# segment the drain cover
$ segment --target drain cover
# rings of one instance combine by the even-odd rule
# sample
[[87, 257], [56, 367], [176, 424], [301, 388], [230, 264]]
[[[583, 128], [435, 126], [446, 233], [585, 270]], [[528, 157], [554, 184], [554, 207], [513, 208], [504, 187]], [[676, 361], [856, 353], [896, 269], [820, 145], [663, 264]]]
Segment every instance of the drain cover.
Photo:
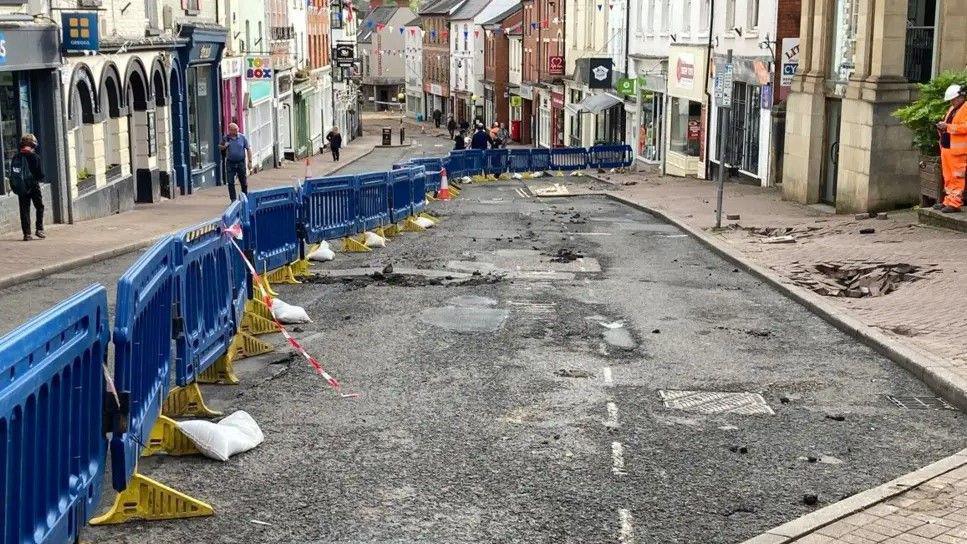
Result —
[[924, 397], [912, 396], [900, 397], [889, 395], [885, 395], [887, 399], [901, 408], [912, 410], [956, 410], [958, 409], [940, 397]]
[[669, 408], [706, 414], [732, 413], [745, 415], [766, 414], [775, 414], [760, 394], [745, 392], [725, 392], [666, 390], [660, 390], [659, 393], [666, 407]]

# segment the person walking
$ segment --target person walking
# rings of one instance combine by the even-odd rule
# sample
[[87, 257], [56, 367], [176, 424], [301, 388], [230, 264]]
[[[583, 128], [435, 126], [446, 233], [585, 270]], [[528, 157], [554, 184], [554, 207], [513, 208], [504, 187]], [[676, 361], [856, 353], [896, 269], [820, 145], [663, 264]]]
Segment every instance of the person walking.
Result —
[[450, 116], [447, 123], [447, 128], [451, 139], [453, 139], [458, 126], [453, 116]]
[[465, 131], [460, 131], [454, 138], [454, 150], [465, 150], [466, 148]]
[[498, 138], [501, 143], [501, 147], [506, 148], [508, 143], [510, 140], [510, 134], [508, 129], [505, 123], [500, 123], [499, 128], [498, 134]]
[[326, 139], [329, 144], [332, 155], [334, 161], [340, 161], [340, 150], [342, 146], [342, 137], [338, 128], [334, 126], [326, 136]]
[[237, 177], [243, 195], [248, 193], [247, 176], [252, 161], [250, 145], [245, 135], [239, 132], [239, 126], [235, 123], [230, 123], [227, 128], [227, 133], [219, 147], [225, 160], [226, 182], [230, 200], [234, 202], [237, 198], [235, 183]]
[[40, 183], [45, 182], [45, 176], [40, 158], [36, 151], [38, 140], [33, 134], [28, 133], [23, 135], [20, 140], [19, 152], [11, 161], [11, 172], [10, 181], [12, 191], [18, 196], [19, 204], [19, 212], [24, 241], [32, 241], [30, 215], [30, 205], [34, 205], [36, 216], [34, 236], [41, 239], [46, 238], [43, 223], [44, 207]]
[[435, 128], [439, 129], [441, 125], [442, 115], [442, 111], [439, 109], [435, 109], [433, 112], [433, 117], [435, 125]]
[[967, 107], [963, 107], [967, 99], [967, 91], [959, 85], [953, 84], [946, 89], [944, 99], [950, 103], [950, 107], [943, 120], [936, 125], [939, 132], [942, 170], [944, 181], [944, 199], [933, 207], [944, 213], [955, 213], [960, 212], [963, 205], [964, 190], [967, 173]]
[[482, 124], [478, 124], [475, 132], [471, 140], [471, 149], [479, 149], [486, 150], [492, 142], [492, 140], [490, 136], [484, 128]]

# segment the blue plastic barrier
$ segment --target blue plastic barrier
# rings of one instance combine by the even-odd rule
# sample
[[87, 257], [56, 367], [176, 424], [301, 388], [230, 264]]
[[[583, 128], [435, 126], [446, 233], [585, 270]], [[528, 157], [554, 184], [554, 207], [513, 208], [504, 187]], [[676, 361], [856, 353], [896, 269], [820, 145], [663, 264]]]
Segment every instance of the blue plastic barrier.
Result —
[[485, 159], [485, 152], [488, 150], [466, 150], [464, 157], [464, 175], [471, 176], [480, 175], [484, 173], [486, 164]]
[[485, 171], [488, 175], [498, 176], [507, 172], [508, 170], [508, 149], [490, 149], [484, 151]]
[[[230, 255], [229, 260], [232, 272], [231, 281], [235, 311], [235, 320], [236, 326], [240, 326], [246, 302], [251, 295], [250, 284], [250, 275], [247, 267], [242, 257], [234, 246], [229, 243], [227, 249]], [[246, 208], [247, 204], [246, 195], [242, 194], [239, 199], [232, 203], [223, 214], [222, 223], [224, 227], [230, 227], [235, 224], [243, 224], [247, 213]], [[244, 248], [244, 240], [235, 240], [240, 248]]]
[[[412, 197], [412, 212], [414, 215], [424, 211], [427, 203], [426, 197], [427, 189], [427, 177], [428, 173], [423, 165], [413, 168], [414, 173], [412, 179], [411, 187]], [[438, 177], [440, 172], [436, 172]]]
[[308, 179], [302, 185], [302, 208], [300, 216], [306, 241], [310, 243], [318, 243], [323, 241], [357, 234], [358, 206], [357, 183], [356, 176], [337, 176]]
[[390, 193], [390, 218], [392, 223], [398, 223], [404, 220], [412, 214], [413, 196], [413, 189], [412, 180], [415, 174], [416, 167], [409, 167], [405, 169], [390, 171], [388, 177], [391, 188]]
[[299, 258], [300, 244], [297, 225], [301, 205], [299, 191], [291, 187], [283, 187], [248, 193], [248, 220], [245, 231], [246, 247], [252, 254], [253, 264], [258, 272], [262, 273], [272, 271], [295, 261]]
[[586, 148], [569, 147], [567, 148], [559, 148], [550, 150], [550, 170], [571, 171], [583, 170], [588, 168], [588, 153]]
[[387, 171], [357, 175], [358, 205], [358, 214], [361, 230], [368, 230], [388, 224], [390, 220], [389, 213], [389, 184]]
[[509, 149], [508, 152], [507, 164], [509, 172], [520, 173], [528, 172], [532, 171], [531, 166], [531, 150], [527, 149]]
[[448, 177], [456, 179], [467, 175], [467, 158], [466, 160], [467, 150], [455, 150], [450, 152], [448, 158], [443, 161], [443, 167], [447, 169]]
[[536, 148], [530, 150], [531, 171], [536, 172], [543, 172], [551, 169], [551, 165], [550, 150], [545, 148]]
[[80, 527], [90, 519], [99, 502], [105, 466], [105, 437], [102, 425], [105, 384], [103, 367], [109, 340], [108, 310], [106, 292], [103, 286], [91, 286], [17, 328], [0, 339], [0, 452], [0, 542], [13, 544], [77, 542]]
[[[236, 331], [236, 312], [233, 287], [233, 271], [230, 262], [229, 244], [222, 234], [220, 218], [181, 231], [178, 236], [178, 317], [182, 322], [181, 330], [176, 337], [176, 383], [180, 386], [187, 385], [225, 353]], [[258, 240], [248, 239], [248, 245]]]
[[174, 305], [178, 286], [178, 240], [171, 235], [157, 243], [137, 260], [118, 280], [114, 324], [114, 380], [117, 390], [128, 395], [129, 411], [125, 432], [114, 432], [110, 443], [113, 488], [119, 491], [124, 490], [134, 473], [142, 447], [146, 443], [169, 391], [170, 369], [174, 361], [174, 355], [171, 345], [173, 334]]
[[593, 168], [619, 168], [631, 166], [633, 159], [633, 152], [630, 145], [600, 145], [589, 148], [589, 166]]
[[[425, 187], [425, 192], [431, 192], [435, 195], [440, 188], [441, 180], [441, 172], [437, 171], [426, 171], [424, 183]], [[451, 175], [448, 169], [448, 177]]]

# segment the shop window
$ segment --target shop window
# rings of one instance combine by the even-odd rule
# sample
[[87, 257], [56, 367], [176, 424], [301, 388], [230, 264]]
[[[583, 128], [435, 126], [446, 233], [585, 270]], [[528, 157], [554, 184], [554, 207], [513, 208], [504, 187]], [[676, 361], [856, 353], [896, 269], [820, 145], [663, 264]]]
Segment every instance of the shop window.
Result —
[[[10, 162], [19, 151], [19, 145], [20, 137], [24, 134], [33, 132], [33, 125], [30, 104], [31, 86], [26, 76], [15, 72], [1, 72], [0, 77], [0, 147], [2, 147], [3, 169], [5, 173], [9, 173]], [[0, 195], [9, 191], [9, 183], [5, 174], [3, 181], [0, 185]]]
[[726, 161], [730, 165], [739, 167], [742, 171], [758, 176], [759, 138], [761, 87], [739, 82], [733, 84], [733, 105], [727, 142]]
[[669, 147], [670, 151], [694, 157], [700, 157], [702, 107], [700, 103], [683, 98], [673, 97], [670, 102], [670, 132]]
[[643, 93], [640, 101], [641, 107], [639, 118], [640, 123], [638, 140], [639, 144], [638, 154], [649, 161], [657, 162], [661, 160], [662, 153], [664, 109], [663, 111], [664, 95], [660, 93]]
[[910, 82], [925, 83], [931, 79], [934, 73], [933, 64], [935, 45], [935, 29], [937, 17], [936, 0], [909, 0], [908, 8], [904, 65], [904, 75]]
[[213, 161], [213, 150], [212, 143], [214, 139], [213, 128], [213, 108], [212, 89], [210, 88], [211, 70], [210, 66], [198, 66], [188, 68], [187, 75], [189, 150], [191, 169], [197, 169]]
[[857, 0], [837, 0], [835, 16], [835, 37], [831, 44], [832, 50], [830, 72], [830, 78], [835, 82], [843, 82], [847, 81], [855, 69], [856, 40], [859, 8]]

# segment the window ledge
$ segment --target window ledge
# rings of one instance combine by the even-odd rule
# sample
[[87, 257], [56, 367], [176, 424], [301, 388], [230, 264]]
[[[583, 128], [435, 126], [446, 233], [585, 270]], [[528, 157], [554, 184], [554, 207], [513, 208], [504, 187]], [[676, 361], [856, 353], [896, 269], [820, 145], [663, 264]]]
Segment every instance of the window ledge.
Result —
[[757, 39], [759, 36], [759, 29], [757, 28], [753, 28], [753, 29], [745, 31], [743, 35], [746, 39]]
[[186, 9], [185, 11], [185, 15], [188, 16], [196, 16], [200, 14], [202, 12], [198, 9]]

